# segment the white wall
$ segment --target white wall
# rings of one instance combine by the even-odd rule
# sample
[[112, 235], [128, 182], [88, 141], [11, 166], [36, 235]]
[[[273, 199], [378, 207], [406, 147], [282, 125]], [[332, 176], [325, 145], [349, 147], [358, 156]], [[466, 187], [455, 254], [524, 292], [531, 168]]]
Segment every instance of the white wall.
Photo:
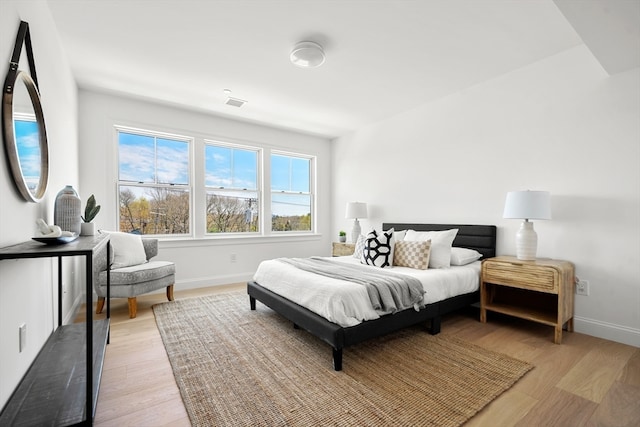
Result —
[[[317, 215], [318, 233], [314, 236], [286, 236], [222, 239], [161, 239], [158, 259], [170, 260], [176, 263], [176, 290], [250, 280], [260, 261], [274, 257], [291, 256], [329, 255], [331, 246], [330, 226], [331, 216], [330, 179], [331, 144], [329, 140], [293, 132], [262, 126], [128, 98], [81, 89], [79, 98], [80, 108], [80, 173], [85, 197], [93, 193], [103, 209], [94, 221], [99, 229], [115, 230], [117, 226], [116, 209], [117, 156], [114, 128], [116, 124], [195, 137], [195, 147], [202, 147], [203, 138], [216, 138], [241, 143], [255, 144], [262, 147], [293, 151], [315, 156], [319, 179], [317, 185], [318, 211]], [[231, 254], [236, 254], [236, 262], [231, 263]]]
[[[331, 144], [324, 139], [133, 100], [89, 92], [81, 92], [79, 122], [77, 91], [47, 6], [45, 0], [1, 0], [0, 5], [0, 75], [5, 76], [20, 19], [29, 21], [50, 147], [50, 188], [41, 204], [25, 203], [15, 190], [5, 159], [0, 162], [0, 248], [32, 238], [37, 217], [52, 222], [55, 194], [67, 184], [74, 185], [84, 199], [93, 192], [104, 209], [95, 221], [100, 228], [115, 228], [115, 177], [112, 124], [118, 122], [194, 133], [198, 136], [220, 136], [318, 155], [319, 236], [299, 238], [162, 242], [159, 258], [177, 262], [177, 289], [249, 279], [261, 259], [283, 256], [303, 256], [329, 253], [330, 244], [339, 229], [349, 230], [352, 222], [343, 218], [346, 201], [359, 200], [369, 202], [370, 218], [363, 221], [363, 228], [380, 225], [383, 221], [480, 223], [499, 225], [498, 252], [512, 254], [518, 221], [501, 219], [505, 192], [525, 188], [551, 191], [554, 220], [535, 222], [539, 237], [539, 255], [570, 260], [576, 264], [578, 276], [591, 282], [591, 296], [576, 296], [576, 330], [640, 346], [640, 70], [607, 76], [585, 47], [579, 47], [451, 96], [362, 129]], [[55, 324], [55, 263], [45, 260], [0, 261], [0, 407], [4, 404]], [[68, 320], [82, 292], [82, 266], [65, 259], [63, 314]], [[28, 344], [25, 352], [18, 353], [18, 325], [28, 324]], [[231, 264], [229, 254], [237, 253], [237, 263]]]
[[570, 260], [575, 264], [577, 276], [590, 282], [590, 296], [575, 296], [576, 331], [640, 346], [640, 69], [608, 77], [584, 46], [580, 46], [511, 73], [372, 125], [335, 141], [333, 155], [333, 175], [340, 178], [340, 184], [333, 187], [333, 230], [350, 229], [352, 223], [344, 218], [343, 207], [350, 199], [369, 203], [370, 217], [363, 222], [363, 227], [380, 227], [382, 222], [414, 222], [494, 224], [498, 226], [498, 254], [515, 254], [515, 235], [520, 221], [502, 219], [505, 195], [510, 190], [549, 190], [552, 195], [552, 221], [535, 221], [539, 239], [538, 256]]
[[[1, 0], [0, 9], [0, 74], [3, 82], [6, 75], [20, 21], [25, 20], [29, 25], [49, 144], [50, 170], [48, 190], [43, 200], [37, 204], [24, 201], [16, 190], [9, 170], [4, 149], [0, 163], [0, 248], [28, 240], [36, 234], [35, 219], [42, 218], [53, 224], [53, 209], [56, 193], [67, 184], [78, 186], [77, 147], [77, 90], [63, 51], [46, 2], [38, 0], [30, 1]], [[57, 314], [57, 262], [45, 259], [33, 260], [0, 260], [0, 407], [2, 407], [26, 371], [56, 324]], [[77, 278], [83, 273], [76, 260], [65, 259], [63, 265], [63, 317], [67, 320], [73, 317], [74, 305], [81, 298], [82, 284]], [[27, 347], [21, 354], [18, 348], [18, 328], [24, 322], [27, 326]]]

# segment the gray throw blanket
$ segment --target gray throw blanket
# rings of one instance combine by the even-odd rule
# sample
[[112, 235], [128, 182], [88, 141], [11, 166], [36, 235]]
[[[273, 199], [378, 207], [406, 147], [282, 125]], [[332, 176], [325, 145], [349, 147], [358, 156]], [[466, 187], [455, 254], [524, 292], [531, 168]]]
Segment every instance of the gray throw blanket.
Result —
[[415, 278], [381, 269], [374, 270], [370, 267], [346, 264], [319, 257], [309, 258], [278, 258], [279, 261], [292, 265], [297, 268], [317, 274], [337, 279], [345, 280], [365, 286], [369, 297], [374, 309], [379, 310], [386, 314], [412, 307], [416, 304], [423, 306], [424, 289], [421, 282]]

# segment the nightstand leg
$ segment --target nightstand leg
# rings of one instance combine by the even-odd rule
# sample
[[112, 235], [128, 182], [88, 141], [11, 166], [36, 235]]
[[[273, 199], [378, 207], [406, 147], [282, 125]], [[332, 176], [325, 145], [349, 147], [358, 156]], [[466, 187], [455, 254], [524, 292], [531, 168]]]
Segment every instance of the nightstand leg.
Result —
[[487, 319], [486, 310], [487, 299], [488, 299], [486, 294], [487, 288], [486, 290], [486, 285], [481, 280], [480, 288], [481, 286], [480, 299], [481, 297], [480, 312], [480, 322], [482, 323], [486, 323]]
[[574, 319], [572, 318], [567, 321], [567, 331], [569, 332], [573, 332], [574, 330]]
[[557, 344], [561, 344], [562, 338], [562, 325], [559, 325], [555, 327], [555, 332], [554, 343]]

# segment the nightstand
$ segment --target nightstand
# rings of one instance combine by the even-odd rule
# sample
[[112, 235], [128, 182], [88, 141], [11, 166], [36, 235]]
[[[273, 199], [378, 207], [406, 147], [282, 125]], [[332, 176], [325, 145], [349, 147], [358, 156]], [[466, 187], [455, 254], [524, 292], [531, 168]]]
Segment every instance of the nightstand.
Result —
[[332, 242], [332, 256], [342, 256], [353, 255], [355, 248], [355, 244], [336, 242]]
[[485, 323], [487, 319], [487, 310], [513, 316], [552, 326], [555, 328], [554, 342], [559, 345], [562, 340], [562, 330], [566, 322], [568, 332], [573, 330], [575, 276], [573, 263], [566, 261], [541, 258], [531, 261], [524, 261], [512, 256], [500, 256], [483, 260], [481, 271], [481, 300], [480, 321]]

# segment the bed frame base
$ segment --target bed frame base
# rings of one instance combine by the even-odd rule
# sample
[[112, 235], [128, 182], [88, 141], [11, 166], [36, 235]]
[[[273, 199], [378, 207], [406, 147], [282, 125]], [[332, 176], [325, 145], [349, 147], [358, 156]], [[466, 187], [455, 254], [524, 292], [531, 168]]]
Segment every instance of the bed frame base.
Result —
[[[373, 338], [385, 335], [407, 327], [423, 323], [429, 326], [428, 331], [434, 335], [439, 333], [441, 328], [441, 317], [445, 314], [464, 308], [479, 301], [479, 291], [457, 296], [443, 301], [427, 305], [419, 311], [408, 309], [349, 327], [342, 327], [275, 293], [252, 281], [247, 284], [251, 310], [256, 310], [256, 299], [293, 323], [295, 329], [303, 329], [330, 345], [333, 350], [333, 366], [336, 371], [342, 370], [343, 348]], [[413, 224], [400, 223], [383, 223], [383, 229], [395, 228], [396, 230], [413, 229], [417, 231], [434, 231], [455, 228], [460, 229], [452, 246], [472, 248], [478, 250], [485, 258], [495, 256], [496, 242], [496, 227], [492, 225]]]
[[410, 326], [423, 323], [429, 325], [428, 330], [433, 336], [441, 331], [441, 315], [471, 305], [479, 300], [479, 293], [475, 292], [455, 297], [444, 302], [429, 304], [419, 311], [410, 309], [390, 315], [385, 316], [350, 327], [343, 327], [328, 320], [289, 300], [266, 289], [255, 282], [248, 282], [247, 287], [251, 310], [256, 310], [256, 299], [293, 323], [294, 329], [303, 329], [324, 341], [333, 348], [333, 366], [336, 371], [342, 370], [343, 348], [376, 337], [388, 334]]

